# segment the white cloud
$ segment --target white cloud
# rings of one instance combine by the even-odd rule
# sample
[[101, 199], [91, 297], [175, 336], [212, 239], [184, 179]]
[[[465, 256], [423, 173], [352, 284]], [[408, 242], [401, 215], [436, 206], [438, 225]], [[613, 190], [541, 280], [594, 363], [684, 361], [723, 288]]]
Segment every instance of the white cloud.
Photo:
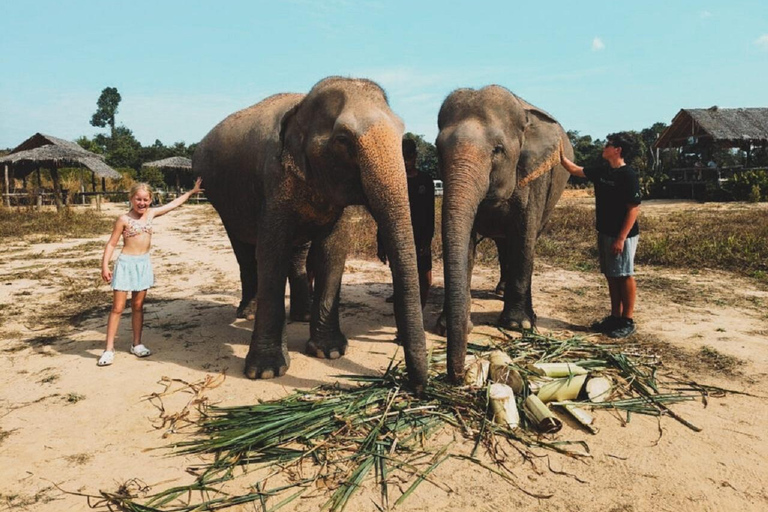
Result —
[[700, 18], [704, 19], [709, 18], [710, 18], [713, 16], [711, 12], [706, 10], [700, 12]]
[[754, 41], [754, 44], [763, 50], [768, 51], [768, 34], [763, 34]]
[[601, 38], [597, 37], [595, 37], [592, 42], [591, 47], [592, 51], [600, 51], [604, 49], [605, 45]]

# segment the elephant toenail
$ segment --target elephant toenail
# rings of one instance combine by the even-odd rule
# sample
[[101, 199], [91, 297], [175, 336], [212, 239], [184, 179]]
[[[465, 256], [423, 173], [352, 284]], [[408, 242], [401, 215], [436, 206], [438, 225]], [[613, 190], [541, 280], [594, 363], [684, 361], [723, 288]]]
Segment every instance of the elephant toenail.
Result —
[[329, 354], [329, 358], [333, 360], [338, 359], [341, 355], [339, 351], [337, 350], [331, 350]]
[[274, 378], [274, 371], [270, 369], [271, 370], [264, 370], [261, 374], [261, 378], [264, 379], [270, 379]]

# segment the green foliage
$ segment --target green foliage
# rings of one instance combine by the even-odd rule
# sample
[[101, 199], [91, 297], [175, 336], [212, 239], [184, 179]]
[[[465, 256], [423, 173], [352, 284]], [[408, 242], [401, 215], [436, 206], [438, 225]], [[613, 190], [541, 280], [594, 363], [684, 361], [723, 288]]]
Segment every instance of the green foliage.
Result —
[[407, 132], [403, 137], [414, 140], [416, 143], [418, 155], [416, 164], [419, 171], [429, 174], [434, 179], [440, 179], [437, 156], [437, 151], [435, 145], [425, 140], [423, 136]]
[[113, 133], [115, 129], [115, 116], [118, 110], [118, 106], [121, 100], [121, 96], [116, 88], [112, 87], [106, 87], [102, 92], [97, 102], [97, 110], [93, 115], [90, 122], [91, 126], [102, 127], [110, 126]]
[[730, 200], [758, 202], [759, 201], [768, 201], [768, 170], [761, 169], [738, 172], [730, 179], [722, 184], [723, 199]]
[[138, 177], [139, 181], [147, 183], [155, 190], [160, 189], [164, 189], [166, 186], [163, 173], [159, 169], [152, 167], [143, 167], [140, 171]]

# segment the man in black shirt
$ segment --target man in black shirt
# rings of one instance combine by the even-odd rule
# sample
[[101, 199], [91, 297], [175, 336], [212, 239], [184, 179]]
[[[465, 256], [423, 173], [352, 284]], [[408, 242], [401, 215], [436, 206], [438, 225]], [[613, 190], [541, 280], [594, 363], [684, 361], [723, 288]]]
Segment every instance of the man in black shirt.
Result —
[[589, 179], [594, 184], [596, 205], [596, 223], [601, 271], [605, 274], [608, 284], [611, 302], [611, 315], [592, 325], [593, 329], [604, 333], [613, 338], [624, 338], [634, 333], [636, 329], [633, 319], [636, 291], [636, 285], [634, 277], [634, 257], [639, 237], [639, 232], [637, 220], [641, 198], [638, 178], [635, 170], [625, 163], [630, 147], [629, 142], [620, 134], [613, 134], [608, 136], [601, 156], [611, 165], [609, 169], [579, 167], [561, 153], [561, 165], [573, 175]]
[[[402, 147], [407, 179], [410, 211], [416, 249], [421, 301], [422, 308], [426, 306], [429, 290], [432, 283], [432, 261], [431, 244], [434, 233], [435, 214], [434, 183], [432, 179], [428, 174], [419, 172], [416, 165], [417, 153], [416, 143], [413, 139], [403, 138]], [[378, 248], [377, 255], [382, 262], [386, 264], [387, 258], [381, 240], [378, 236]], [[393, 302], [394, 296], [387, 298], [387, 302]]]

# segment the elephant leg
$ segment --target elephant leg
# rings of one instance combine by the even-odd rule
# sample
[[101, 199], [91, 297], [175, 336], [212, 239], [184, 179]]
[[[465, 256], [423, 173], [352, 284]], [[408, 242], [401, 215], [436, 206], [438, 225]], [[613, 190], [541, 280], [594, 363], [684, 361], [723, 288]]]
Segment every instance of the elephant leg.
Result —
[[512, 236], [508, 237], [507, 251], [509, 275], [506, 285], [504, 297], [504, 307], [499, 320], [500, 327], [512, 329], [532, 329], [535, 323], [535, 315], [532, 308], [531, 283], [533, 269], [535, 238], [535, 230], [525, 229], [531, 235], [525, 236]]
[[339, 306], [341, 281], [347, 254], [349, 222], [345, 213], [326, 235], [312, 242], [312, 265], [316, 273], [310, 325], [310, 337], [306, 349], [307, 354], [320, 358], [336, 359], [345, 354], [349, 342], [341, 331], [339, 320]]
[[[468, 253], [467, 268], [468, 275], [467, 281], [468, 285], [467, 286], [468, 308], [466, 312], [467, 318], [467, 334], [471, 333], [474, 327], [474, 325], [471, 320], [471, 281], [473, 270], [477, 244], [477, 237], [474, 232], [470, 238], [470, 244]], [[435, 333], [441, 336], [447, 336], [447, 323], [445, 313], [447, 306], [444, 301], [443, 310], [438, 317], [434, 330]], [[447, 293], [445, 299], [446, 302], [448, 299]]]
[[498, 259], [500, 266], [500, 278], [495, 290], [495, 293], [503, 297], [505, 291], [508, 272], [508, 261], [506, 240], [502, 238], [493, 238], [497, 248]]
[[284, 375], [290, 366], [290, 359], [288, 354], [285, 324], [286, 319], [284, 298], [286, 282], [293, 248], [291, 243], [292, 229], [279, 215], [265, 214], [262, 221], [257, 247], [258, 271], [259, 284], [254, 328], [244, 370], [246, 377], [253, 379], [268, 379]]
[[241, 286], [241, 301], [237, 308], [236, 315], [237, 318], [247, 318], [252, 321], [255, 317], [257, 286], [258, 282], [256, 252], [255, 246], [237, 239], [227, 229], [227, 234], [229, 238], [239, 266]]
[[310, 297], [309, 282], [307, 274], [307, 257], [310, 250], [310, 243], [306, 243], [293, 249], [288, 277], [290, 290], [290, 321], [308, 322], [310, 319], [310, 305], [311, 301]]

